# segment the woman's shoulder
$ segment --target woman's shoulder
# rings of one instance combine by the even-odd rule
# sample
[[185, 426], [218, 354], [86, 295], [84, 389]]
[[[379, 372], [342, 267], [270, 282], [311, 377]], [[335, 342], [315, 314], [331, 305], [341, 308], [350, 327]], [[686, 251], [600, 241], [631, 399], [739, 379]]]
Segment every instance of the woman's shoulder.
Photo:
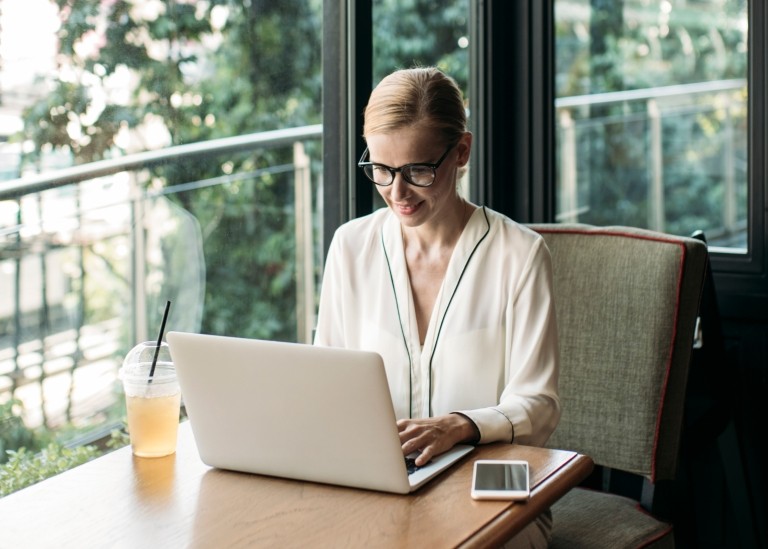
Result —
[[489, 224], [492, 232], [498, 233], [498, 236], [505, 240], [508, 239], [521, 245], [534, 246], [539, 246], [545, 242], [541, 235], [522, 223], [517, 222], [505, 215], [489, 208], [485, 207], [483, 209]]
[[500, 258], [509, 266], [516, 266], [523, 272], [537, 271], [540, 267], [546, 267], [550, 262], [550, 253], [543, 236], [524, 224], [514, 221], [507, 216], [489, 209], [485, 207], [485, 212], [490, 228], [489, 234], [491, 243], [489, 250], [495, 257]]
[[367, 215], [350, 220], [346, 222], [337, 228], [334, 235], [334, 239], [338, 245], [347, 246], [361, 246], [366, 242], [370, 242], [378, 239], [381, 229], [388, 217], [389, 210], [386, 208], [382, 208]]

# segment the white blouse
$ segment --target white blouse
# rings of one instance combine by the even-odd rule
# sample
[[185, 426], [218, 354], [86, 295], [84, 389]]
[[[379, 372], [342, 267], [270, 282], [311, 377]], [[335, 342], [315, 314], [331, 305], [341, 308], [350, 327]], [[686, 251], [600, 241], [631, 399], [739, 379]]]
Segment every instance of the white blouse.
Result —
[[387, 207], [342, 225], [336, 232], [329, 249], [322, 287], [315, 344], [374, 351], [383, 357], [397, 418], [420, 418], [459, 412], [473, 420], [480, 431], [480, 443], [514, 440], [522, 444], [543, 445], [556, 427], [561, 413], [557, 388], [559, 360], [550, 255], [541, 236], [490, 209], [476, 208], [457, 243], [438, 295], [422, 348], [420, 341], [404, 252], [401, 225]]

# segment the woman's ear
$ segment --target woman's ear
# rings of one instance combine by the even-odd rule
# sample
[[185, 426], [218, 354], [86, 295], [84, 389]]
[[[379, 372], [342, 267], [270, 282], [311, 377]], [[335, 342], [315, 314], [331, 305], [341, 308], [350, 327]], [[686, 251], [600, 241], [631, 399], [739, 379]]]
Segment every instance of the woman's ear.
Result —
[[463, 167], [468, 164], [470, 157], [473, 136], [471, 132], [465, 132], [460, 139], [456, 146], [458, 154], [457, 159], [457, 163], [458, 167]]

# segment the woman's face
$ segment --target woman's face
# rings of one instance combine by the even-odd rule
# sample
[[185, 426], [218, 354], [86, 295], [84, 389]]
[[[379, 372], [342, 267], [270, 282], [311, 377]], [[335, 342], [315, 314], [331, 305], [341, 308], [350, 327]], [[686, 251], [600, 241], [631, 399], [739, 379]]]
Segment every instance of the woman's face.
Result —
[[[453, 219], [451, 215], [441, 215], [453, 213], [460, 199], [457, 189], [458, 169], [467, 163], [471, 144], [471, 134], [466, 133], [457, 144], [450, 150], [437, 170], [434, 182], [428, 187], [420, 187], [407, 183], [400, 172], [396, 173], [393, 183], [388, 186], [375, 186], [378, 192], [405, 227], [416, 227], [426, 224], [439, 224], [440, 219]], [[404, 128], [390, 133], [374, 134], [366, 136], [369, 153], [369, 161], [396, 168], [413, 163], [437, 163], [450, 144], [435, 136], [434, 130], [419, 126]]]

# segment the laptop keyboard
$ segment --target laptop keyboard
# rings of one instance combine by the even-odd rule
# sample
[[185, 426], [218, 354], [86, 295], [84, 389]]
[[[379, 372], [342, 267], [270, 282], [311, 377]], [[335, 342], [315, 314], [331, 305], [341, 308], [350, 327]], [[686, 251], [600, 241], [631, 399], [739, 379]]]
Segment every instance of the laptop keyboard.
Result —
[[405, 462], [408, 474], [410, 475], [420, 469], [421, 467], [416, 465], [415, 462], [415, 458], [409, 457], [405, 457]]

